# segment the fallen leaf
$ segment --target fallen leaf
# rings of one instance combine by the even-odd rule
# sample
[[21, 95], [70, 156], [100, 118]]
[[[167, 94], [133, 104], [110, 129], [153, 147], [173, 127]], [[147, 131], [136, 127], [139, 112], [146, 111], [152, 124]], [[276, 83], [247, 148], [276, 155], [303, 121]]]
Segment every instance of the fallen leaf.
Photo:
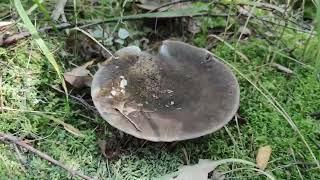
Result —
[[64, 79], [70, 84], [76, 88], [81, 88], [87, 86], [91, 87], [92, 78], [90, 75], [90, 71], [86, 69], [88, 66], [92, 65], [94, 61], [90, 61], [83, 65], [75, 68], [68, 72], [65, 72], [64, 75]]
[[[214, 171], [216, 167], [220, 165], [221, 164], [216, 161], [204, 159], [200, 159], [198, 164], [193, 165], [181, 166], [183, 167], [179, 168], [178, 175], [173, 176], [169, 175], [166, 176], [161, 178], [161, 179], [180, 180], [208, 180], [208, 174], [213, 171]], [[221, 178], [223, 179], [222, 175]], [[216, 175], [218, 174], [217, 172]]]
[[129, 37], [129, 33], [126, 29], [122, 28], [120, 28], [118, 32], [118, 37], [121, 39], [127, 39], [125, 38]]
[[264, 170], [266, 167], [271, 156], [271, 152], [272, 152], [271, 146], [263, 146], [258, 149], [258, 151], [256, 159], [256, 165], [259, 169]]

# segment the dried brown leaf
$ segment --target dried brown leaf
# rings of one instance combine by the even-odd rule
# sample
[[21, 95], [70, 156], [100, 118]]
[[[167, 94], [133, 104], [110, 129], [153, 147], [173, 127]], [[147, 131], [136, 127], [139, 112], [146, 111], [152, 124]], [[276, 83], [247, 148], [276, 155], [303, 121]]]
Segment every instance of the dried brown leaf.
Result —
[[93, 61], [90, 61], [83, 65], [75, 68], [68, 72], [65, 72], [64, 75], [64, 79], [70, 84], [74, 87], [77, 88], [81, 88], [87, 86], [91, 87], [92, 78], [90, 74], [90, 71], [86, 69], [89, 66], [93, 64]]
[[269, 160], [271, 156], [271, 152], [272, 152], [271, 146], [263, 146], [258, 149], [258, 151], [256, 159], [256, 165], [259, 169], [264, 170], [267, 166]]

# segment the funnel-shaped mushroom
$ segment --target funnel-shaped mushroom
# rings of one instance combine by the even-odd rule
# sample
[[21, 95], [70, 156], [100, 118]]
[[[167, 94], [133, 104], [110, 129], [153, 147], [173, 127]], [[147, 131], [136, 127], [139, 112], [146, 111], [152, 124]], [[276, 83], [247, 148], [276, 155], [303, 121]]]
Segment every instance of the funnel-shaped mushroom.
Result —
[[136, 137], [153, 141], [175, 141], [196, 138], [213, 132], [221, 128], [229, 122], [236, 112], [239, 105], [239, 86], [237, 81], [230, 69], [213, 57], [209, 51], [180, 42], [167, 40], [163, 42], [157, 55], [153, 55], [143, 52], [136, 48], [130, 47], [122, 50], [117, 53], [120, 58], [101, 66], [94, 76], [92, 86], [92, 93], [93, 102], [103, 118], [110, 124], [124, 132], [132, 135]]

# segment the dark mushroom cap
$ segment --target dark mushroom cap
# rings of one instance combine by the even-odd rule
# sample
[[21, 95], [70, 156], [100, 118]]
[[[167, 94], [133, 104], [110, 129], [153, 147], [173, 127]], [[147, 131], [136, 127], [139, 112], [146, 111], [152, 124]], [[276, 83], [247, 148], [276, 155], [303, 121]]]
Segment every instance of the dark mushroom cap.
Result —
[[239, 86], [236, 78], [228, 67], [213, 57], [211, 53], [204, 49], [198, 48], [182, 42], [166, 40], [162, 44], [157, 55], [153, 55], [143, 52], [132, 52], [130, 49], [127, 54], [121, 52], [118, 59], [114, 60], [107, 64], [100, 67], [93, 78], [91, 94], [95, 105], [101, 115], [108, 123], [122, 131], [142, 139], [146, 139], [152, 141], [175, 141], [196, 138], [213, 132], [221, 128], [229, 122], [237, 111], [239, 104]]

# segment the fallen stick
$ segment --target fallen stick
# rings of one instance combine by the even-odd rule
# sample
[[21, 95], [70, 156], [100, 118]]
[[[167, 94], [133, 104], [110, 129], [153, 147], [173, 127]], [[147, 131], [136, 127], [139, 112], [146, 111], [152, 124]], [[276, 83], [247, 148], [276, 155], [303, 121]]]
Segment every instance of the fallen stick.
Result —
[[59, 166], [69, 172], [71, 175], [80, 177], [83, 179], [87, 180], [91, 180], [94, 178], [85, 175], [81, 173], [78, 171], [73, 170], [64, 165], [60, 162], [54, 159], [48, 155], [38, 150], [27, 144], [13, 135], [7, 134], [0, 132], [0, 140], [4, 142], [8, 142], [8, 141], [15, 144], [27, 149], [28, 150], [39, 156], [44, 159], [58, 166]]
[[[28, 31], [24, 31], [9, 35], [1, 35], [0, 38], [0, 47], [3, 46], [7, 46], [17, 42], [17, 41], [25, 38], [31, 36], [31, 33]], [[38, 32], [45, 32], [56, 29], [57, 30], [63, 29], [75, 26], [73, 25], [68, 23], [64, 23], [56, 26], [50, 26], [39, 29]]]
[[286, 67], [276, 63], [271, 63], [270, 65], [278, 70], [283, 72], [287, 74], [294, 74], [294, 72], [290, 69]]

